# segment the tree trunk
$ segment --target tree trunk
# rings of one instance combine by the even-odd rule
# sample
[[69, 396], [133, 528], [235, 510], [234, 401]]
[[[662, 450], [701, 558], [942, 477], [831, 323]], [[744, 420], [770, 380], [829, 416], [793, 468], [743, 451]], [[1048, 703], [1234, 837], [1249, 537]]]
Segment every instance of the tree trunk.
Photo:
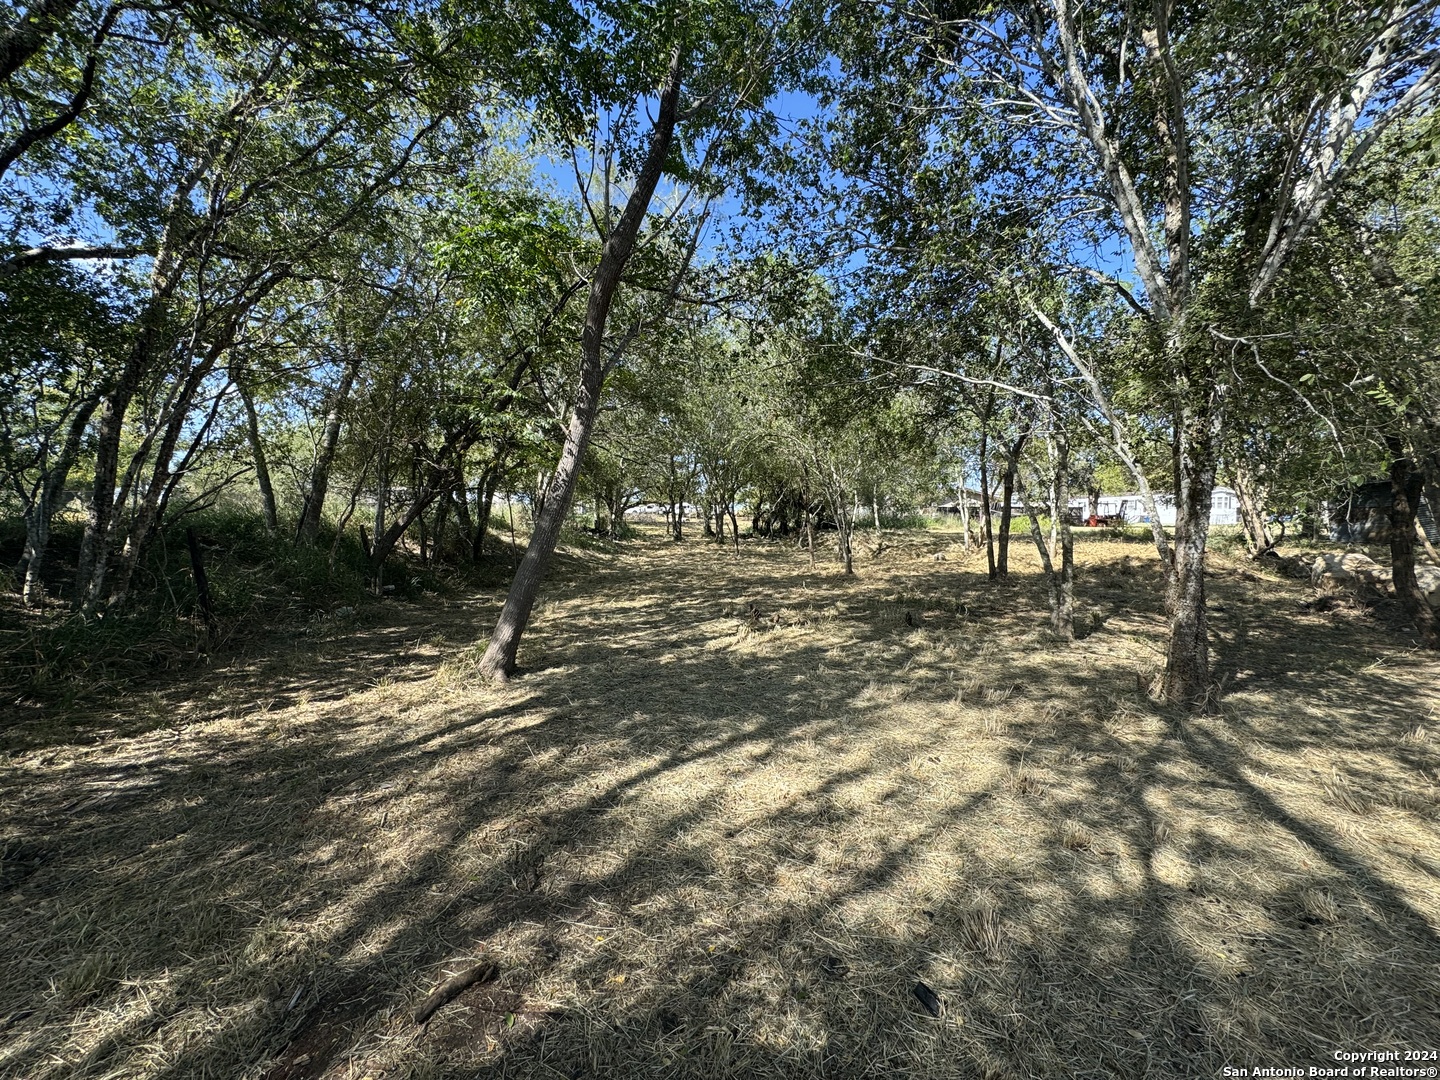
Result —
[[987, 556], [988, 577], [992, 581], [996, 579], [997, 573], [996, 555], [991, 523], [989, 482], [987, 458], [988, 454], [988, 432], [982, 427], [980, 441], [979, 468], [982, 506], [981, 511], [980, 529]]
[[1396, 440], [1387, 438], [1393, 458], [1390, 470], [1391, 491], [1390, 538], [1392, 581], [1397, 598], [1421, 635], [1422, 642], [1427, 649], [1440, 649], [1440, 612], [1430, 606], [1416, 579], [1415, 566], [1415, 529], [1417, 508], [1423, 485], [1423, 479]]
[[[209, 376], [229, 341], [220, 337], [209, 346], [206, 354], [186, 373], [183, 383], [172, 391], [167, 412], [161, 419], [161, 438], [152, 460], [150, 478], [139, 498], [116, 569], [111, 598], [116, 605], [123, 605], [128, 598], [131, 582], [151, 536], [160, 523], [162, 498], [172, 486], [172, 480], [183, 473], [190, 455], [185, 455], [178, 466], [171, 468], [176, 449], [190, 419], [191, 407], [203, 383]], [[221, 402], [218, 396], [206, 421], [192, 439], [192, 452], [216, 416]], [[143, 444], [132, 459], [127, 476], [138, 476], [147, 447]], [[105, 597], [103, 593], [92, 599], [96, 604]]]
[[42, 484], [38, 497], [25, 514], [26, 534], [23, 552], [25, 567], [22, 595], [22, 601], [25, 607], [36, 607], [43, 599], [45, 594], [42, 577], [42, 571], [49, 540], [52, 517], [52, 511]]
[[450, 489], [446, 489], [444, 496], [437, 499], [434, 511], [434, 521], [432, 543], [432, 559], [437, 562], [444, 562], [444, 541], [449, 512], [451, 507], [451, 500], [448, 496]]
[[[261, 438], [258, 416], [252, 396], [242, 383], [234, 381], [244, 408], [247, 424], [247, 436], [252, 450], [257, 484], [261, 495], [262, 511], [267, 532], [272, 536], [278, 535], [279, 530], [277, 506], [267, 459]], [[232, 381], [236, 377], [232, 371]]]
[[1239, 512], [1248, 547], [1252, 558], [1257, 558], [1264, 552], [1273, 548], [1275, 543], [1264, 520], [1263, 503], [1252, 477], [1244, 466], [1237, 463], [1232, 471], [1232, 484], [1235, 490]]
[[[298, 533], [301, 542], [309, 544], [314, 542], [317, 536], [343, 421], [343, 410], [352, 390], [360, 364], [360, 351], [352, 350], [348, 357], [339, 383], [334, 393], [327, 413], [320, 444], [311, 472], [309, 489]], [[381, 530], [377, 524], [377, 537]]]
[[1210, 688], [1207, 617], [1204, 578], [1204, 562], [1216, 468], [1215, 453], [1220, 415], [1217, 401], [1209, 409], [1186, 413], [1181, 441], [1180, 470], [1181, 481], [1177, 509], [1172, 569], [1166, 595], [1169, 632], [1163, 688], [1165, 699], [1172, 704], [1198, 706], [1208, 699]]
[[1433, 564], [1440, 566], [1440, 553], [1433, 545], [1425, 532], [1417, 512], [1415, 524], [1416, 538], [1422, 546]]
[[[385, 528], [383, 532], [377, 531], [370, 554], [372, 567], [377, 588], [383, 588], [383, 572], [384, 564], [410, 526], [422, 516], [439, 494], [439, 490], [426, 490], [417, 494], [405, 512], [395, 517]], [[422, 536], [421, 544], [422, 562], [425, 549], [425, 541]]]
[[831, 510], [837, 529], [837, 553], [843, 565], [845, 576], [853, 576], [853, 535], [855, 524], [855, 509], [858, 505], [858, 494], [851, 500], [840, 485], [838, 478], [832, 475], [831, 482], [827, 482], [825, 499]]
[[[1047, 447], [1052, 475], [1049, 487], [1049, 511], [1051, 518], [1051, 536], [1048, 544], [1042, 533], [1037, 514], [1027, 495], [1023, 483], [1018, 488], [1045, 575], [1051, 612], [1052, 629], [1061, 641], [1070, 642], [1074, 640], [1074, 576], [1073, 539], [1067, 514], [1069, 499], [1068, 455], [1069, 446], [1067, 433], [1055, 423], [1051, 415], [1052, 430], [1047, 437]], [[1058, 554], [1060, 562], [1058, 569], [1054, 560]]]
[[[339, 548], [343, 538], [344, 529], [356, 510], [369, 468], [369, 462], [367, 461], [352, 486], [346, 509], [342, 513], [337, 522], [328, 561], [330, 574], [333, 576], [336, 570]], [[365, 536], [365, 531], [362, 525], [360, 529], [362, 546], [368, 558], [370, 546]]]
[[83, 404], [71, 419], [61, 451], [41, 478], [35, 489], [35, 497], [25, 512], [26, 535], [22, 556], [25, 568], [21, 602], [28, 607], [38, 605], [44, 597], [43, 571], [55, 511], [92, 415], [99, 403], [96, 399]]
[[1008, 450], [1003, 485], [1002, 506], [996, 572], [999, 578], [1008, 578], [1008, 552], [1012, 518], [1014, 486], [1019, 457], [1030, 434], [1027, 430], [1021, 432], [1015, 444]]
[[669, 70], [662, 92], [646, 158], [614, 231], [606, 238], [596, 270], [592, 276], [583, 331], [579, 386], [564, 446], [541, 513], [537, 517], [535, 527], [480, 666], [482, 675], [503, 681], [515, 671], [520, 642], [572, 500], [582, 458], [591, 436], [605, 376], [603, 341], [609, 310], [668, 156], [677, 120], [681, 82], [681, 53], [678, 46], [672, 51]]
[[497, 493], [501, 472], [500, 468], [492, 467], [483, 472], [475, 520], [472, 547], [472, 561], [477, 561], [483, 555], [483, 545], [488, 533], [488, 528], [493, 507], [494, 498]]
[[1054, 497], [1052, 503], [1052, 534], [1058, 529], [1061, 566], [1057, 584], [1058, 602], [1052, 609], [1052, 627], [1062, 640], [1070, 641], [1074, 640], [1074, 571], [1073, 538], [1069, 517], [1069, 501], [1070, 497], [1068, 456], [1069, 452], [1068, 434], [1057, 425], [1052, 439], [1054, 468]]
[[107, 571], [111, 527], [115, 515], [120, 443], [126, 413], [147, 367], [155, 331], [147, 326], [133, 348], [116, 383], [103, 398], [97, 423], [92, 498], [79, 556], [76, 606], [88, 615], [94, 613], [103, 593]]
[[387, 529], [387, 509], [391, 480], [389, 469], [390, 448], [389, 447], [390, 425], [387, 418], [386, 429], [377, 455], [376, 476], [376, 502], [373, 521], [374, 542], [368, 546], [367, 554], [370, 558], [374, 573], [372, 584], [376, 595], [383, 594], [383, 559], [376, 561], [373, 555]]
[[456, 517], [456, 525], [461, 537], [461, 542], [468, 552], [468, 561], [473, 564], [476, 560], [476, 552], [474, 547], [475, 531], [475, 522], [470, 510], [468, 489], [463, 477], [448, 495]]

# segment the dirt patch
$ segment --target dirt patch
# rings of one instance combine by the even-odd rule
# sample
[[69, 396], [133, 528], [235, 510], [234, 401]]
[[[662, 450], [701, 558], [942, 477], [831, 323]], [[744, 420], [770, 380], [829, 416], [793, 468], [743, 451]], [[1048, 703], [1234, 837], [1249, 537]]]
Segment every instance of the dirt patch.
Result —
[[[1336, 1050], [1440, 1046], [1440, 664], [1385, 622], [1302, 609], [1310, 586], [1237, 561], [1214, 560], [1212, 631], [1225, 694], [1213, 716], [1171, 714], [1145, 695], [1164, 654], [1155, 558], [1138, 544], [1084, 543], [1077, 590], [1089, 636], [1065, 649], [1051, 643], [1034, 557], [1017, 546], [1013, 581], [995, 585], [946, 538], [900, 537], [850, 579], [779, 544], [727, 550], [648, 538], [563, 563], [545, 591], [521, 659], [529, 674], [500, 689], [478, 682], [473, 664], [500, 597], [393, 608], [390, 623], [325, 626], [288, 648], [131, 696], [88, 724], [94, 745], [47, 741], [38, 723], [0, 764], [6, 891], [0, 894], [0, 1075], [19, 1077], [549, 1077], [1217, 1075], [1225, 1065], [1321, 1065]], [[494, 960], [500, 976], [462, 992], [421, 1028], [412, 1016], [455, 956]]]

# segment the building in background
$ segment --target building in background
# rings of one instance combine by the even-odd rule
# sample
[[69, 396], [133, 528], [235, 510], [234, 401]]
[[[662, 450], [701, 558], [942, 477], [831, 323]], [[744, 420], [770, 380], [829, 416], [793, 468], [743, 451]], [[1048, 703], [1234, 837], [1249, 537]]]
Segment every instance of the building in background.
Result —
[[[1098, 501], [1097, 508], [1098, 517], [1107, 523], [1148, 524], [1150, 519], [1138, 492], [1114, 495], [1102, 495]], [[1237, 495], [1232, 488], [1217, 485], [1212, 494], [1210, 525], [1234, 525], [1239, 523]], [[1161, 524], [1172, 528], [1177, 520], [1174, 496], [1156, 493], [1155, 500]], [[1078, 513], [1082, 522], [1087, 521], [1090, 510], [1090, 501], [1084, 497], [1071, 500], [1069, 505], [1073, 515]]]
[[[1329, 538], [1336, 541], [1385, 543], [1389, 540], [1390, 518], [1392, 491], [1389, 479], [1362, 484], [1352, 489], [1342, 498], [1327, 504], [1325, 516]], [[1428, 497], [1421, 497], [1417, 509], [1417, 518], [1431, 544], [1440, 543], [1440, 523], [1437, 519], [1437, 509]]]

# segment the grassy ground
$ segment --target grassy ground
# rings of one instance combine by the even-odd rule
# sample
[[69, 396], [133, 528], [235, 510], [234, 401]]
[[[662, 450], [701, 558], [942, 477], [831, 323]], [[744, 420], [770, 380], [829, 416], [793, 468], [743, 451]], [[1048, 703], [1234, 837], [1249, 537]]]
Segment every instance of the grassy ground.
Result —
[[[711, 546], [644, 540], [560, 562], [525, 644], [526, 675], [500, 690], [476, 683], [469, 669], [501, 597], [407, 603], [319, 623], [290, 645], [122, 700], [108, 713], [14, 724], [0, 766], [0, 1076], [38, 1078], [754, 1077], [1196, 1077], [1232, 1066], [1333, 1064], [1333, 1051], [1440, 1048], [1440, 662], [1375, 616], [1301, 609], [1310, 589], [1217, 557], [1212, 584], [1217, 661], [1227, 691], [1213, 716], [1184, 720], [1147, 699], [1162, 645], [1154, 552], [1134, 542], [1082, 545], [1079, 594], [1093, 633], [1064, 650], [1049, 643], [1033, 554], [1016, 544], [1016, 581], [994, 586], [942, 536], [909, 534], [847, 580], [786, 547], [746, 547], [739, 561]], [[411, 1012], [441, 979], [483, 960], [496, 970], [418, 1027]], [[936, 1018], [911, 993], [920, 980], [943, 1002]]]

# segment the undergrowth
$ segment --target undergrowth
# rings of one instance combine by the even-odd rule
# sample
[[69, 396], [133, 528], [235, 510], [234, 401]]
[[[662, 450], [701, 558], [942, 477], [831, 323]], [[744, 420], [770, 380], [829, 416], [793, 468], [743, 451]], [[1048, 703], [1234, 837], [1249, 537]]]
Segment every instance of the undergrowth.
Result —
[[[371, 589], [371, 568], [356, 534], [346, 531], [336, 544], [333, 530], [323, 529], [315, 545], [296, 544], [289, 528], [271, 536], [259, 514], [241, 507], [217, 506], [173, 522], [156, 536], [134, 578], [128, 604], [89, 620], [72, 610], [73, 578], [84, 524], [76, 517], [56, 520], [48, 556], [47, 603], [36, 611], [22, 609], [13, 572], [0, 596], [0, 694], [7, 700], [71, 703], [100, 697], [131, 685], [152, 672], [176, 668], [211, 654], [238, 651], [255, 639], [303, 632], [316, 618], [344, 609], [359, 611], [380, 601]], [[385, 597], [403, 599], [444, 591], [454, 585], [489, 585], [509, 575], [508, 543], [494, 539], [480, 563], [472, 567], [453, 554], [445, 564], [423, 564], [403, 550], [390, 558], [385, 575]], [[185, 530], [195, 531], [209, 588], [214, 622], [208, 626], [199, 603]], [[0, 523], [0, 566], [15, 567], [23, 544], [23, 524], [9, 519]]]

